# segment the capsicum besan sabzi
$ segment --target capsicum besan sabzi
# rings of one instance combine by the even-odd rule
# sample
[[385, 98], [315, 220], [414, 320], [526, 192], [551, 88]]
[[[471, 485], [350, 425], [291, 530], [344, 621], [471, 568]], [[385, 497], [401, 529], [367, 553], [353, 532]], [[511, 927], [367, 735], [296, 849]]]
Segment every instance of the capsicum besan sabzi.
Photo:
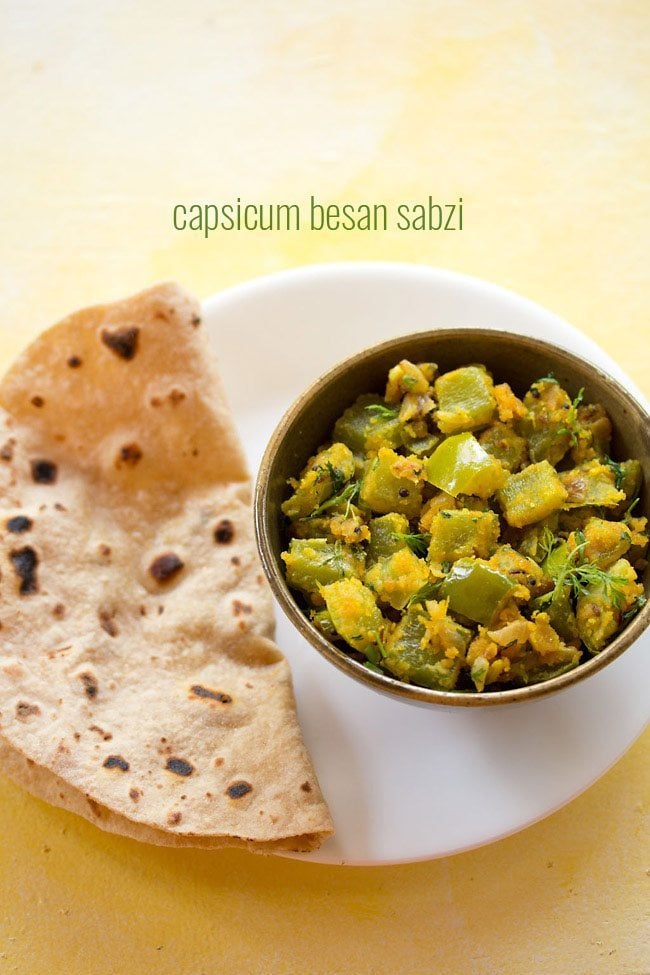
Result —
[[290, 483], [291, 493], [282, 506], [289, 540], [283, 556], [288, 584], [299, 594], [307, 614], [324, 635], [369, 668], [404, 682], [447, 691], [482, 692], [536, 683], [565, 672], [602, 649], [646, 602], [639, 576], [646, 564], [647, 520], [634, 512], [641, 485], [641, 466], [634, 457], [615, 461], [610, 457], [612, 425], [602, 405], [586, 403], [584, 389], [572, 398], [552, 375], [540, 378], [519, 398], [507, 383], [496, 384], [487, 369], [476, 363], [439, 374], [436, 364], [401, 361], [390, 370], [384, 394], [364, 393], [336, 420], [331, 439]]

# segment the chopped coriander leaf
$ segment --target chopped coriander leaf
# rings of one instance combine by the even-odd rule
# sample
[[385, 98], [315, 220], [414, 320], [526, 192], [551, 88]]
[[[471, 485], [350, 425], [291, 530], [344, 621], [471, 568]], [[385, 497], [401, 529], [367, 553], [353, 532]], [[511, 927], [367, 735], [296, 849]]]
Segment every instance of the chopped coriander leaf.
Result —
[[590, 588], [599, 586], [603, 587], [608, 598], [616, 608], [620, 608], [624, 599], [624, 589], [627, 580], [619, 576], [613, 576], [599, 567], [588, 562], [581, 561], [587, 542], [583, 532], [576, 532], [577, 545], [562, 562], [549, 567], [549, 572], [555, 584], [552, 591], [539, 598], [539, 605], [547, 605], [552, 599], [557, 599], [564, 590], [565, 585], [569, 584], [573, 596], [577, 599], [582, 595], [588, 594]]
[[623, 624], [627, 624], [647, 603], [647, 597], [641, 595], [636, 598], [632, 604], [622, 615], [622, 620]]
[[350, 506], [358, 495], [360, 484], [357, 480], [349, 484], [335, 495], [333, 495], [315, 509], [312, 513], [306, 517], [309, 519], [313, 519], [319, 516], [324, 512], [344, 502], [347, 502], [345, 517], [348, 515]]
[[372, 634], [375, 639], [375, 643], [370, 645], [365, 648], [364, 652], [369, 661], [374, 664], [379, 664], [386, 655], [386, 651], [382, 640], [378, 630]]
[[572, 446], [575, 446], [578, 442], [578, 438], [576, 428], [577, 418], [577, 409], [582, 402], [584, 397], [584, 387], [581, 387], [576, 396], [573, 400], [570, 407], [567, 419], [567, 425], [559, 428], [556, 432], [556, 436], [569, 435]]
[[342, 573], [344, 572], [346, 565], [343, 548], [339, 539], [334, 544], [334, 553], [329, 558], [325, 559], [323, 564], [331, 564], [333, 568]]
[[380, 404], [371, 404], [365, 407], [366, 411], [375, 416], [385, 419], [396, 419], [399, 414], [399, 410], [391, 407]]
[[369, 661], [362, 663], [365, 668], [373, 672], [381, 675], [386, 676], [384, 671], [380, 667]]
[[613, 459], [608, 456], [604, 457], [604, 463], [611, 468], [615, 476], [615, 486], [618, 491], [621, 487], [625, 476], [625, 469], [623, 465], [614, 461]]
[[428, 549], [432, 536], [428, 533], [405, 533], [397, 532], [393, 534], [396, 539], [404, 542], [411, 550], [414, 554], [420, 557], [426, 557]]
[[559, 541], [548, 527], [549, 526], [545, 526], [538, 544], [540, 551], [543, 556], [542, 561], [549, 556]]
[[428, 600], [434, 599], [438, 593], [440, 582], [435, 583], [427, 582], [410, 598], [407, 604], [407, 608], [413, 605], [426, 602]]
[[332, 482], [333, 494], [335, 495], [339, 493], [347, 482], [347, 478], [344, 473], [344, 472], [339, 469], [334, 467], [331, 462], [328, 461], [326, 466]]

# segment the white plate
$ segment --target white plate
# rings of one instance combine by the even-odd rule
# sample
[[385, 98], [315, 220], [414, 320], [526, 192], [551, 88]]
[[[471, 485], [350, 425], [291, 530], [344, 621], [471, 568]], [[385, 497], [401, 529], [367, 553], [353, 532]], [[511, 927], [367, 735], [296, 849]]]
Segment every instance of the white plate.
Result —
[[[306, 859], [329, 863], [387, 864], [439, 857], [494, 841], [539, 820], [581, 793], [617, 761], [640, 733], [649, 717], [647, 688], [650, 676], [650, 632], [605, 669], [578, 685], [537, 701], [493, 709], [426, 708], [381, 695], [353, 681], [319, 656], [278, 610], [277, 641], [291, 662], [301, 725], [336, 826], [336, 835]], [[218, 294], [204, 303], [205, 319], [219, 356], [222, 374], [253, 471], [280, 416], [311, 380], [348, 355], [396, 335], [447, 326], [490, 326], [545, 338], [598, 364], [642, 398], [619, 367], [590, 340], [552, 313], [513, 293], [477, 279], [416, 265], [354, 263], [308, 267], [261, 278]]]

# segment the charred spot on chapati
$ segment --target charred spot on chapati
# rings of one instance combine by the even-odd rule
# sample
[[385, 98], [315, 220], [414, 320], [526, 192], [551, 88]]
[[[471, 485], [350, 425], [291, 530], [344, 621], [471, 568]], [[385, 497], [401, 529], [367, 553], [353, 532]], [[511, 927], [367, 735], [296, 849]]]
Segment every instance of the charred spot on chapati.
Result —
[[129, 762], [124, 759], [121, 755], [109, 755], [103, 763], [103, 767], [108, 769], [117, 768], [124, 772], [128, 771], [130, 767]]
[[6, 526], [7, 530], [13, 533], [22, 533], [29, 530], [32, 526], [32, 520], [25, 516], [15, 516], [7, 519]]
[[195, 327], [197, 327], [201, 324], [201, 320], [200, 316], [196, 315], [194, 315], [191, 320], [191, 324]]
[[174, 577], [183, 569], [184, 565], [183, 561], [173, 552], [167, 552], [154, 559], [149, 568], [149, 572], [156, 581], [160, 583], [164, 583], [169, 581]]
[[94, 675], [88, 672], [84, 672], [79, 675], [79, 678], [83, 684], [84, 692], [88, 698], [93, 699], [97, 696], [98, 690], [98, 684]]
[[304, 792], [308, 793], [312, 791], [312, 789], [311, 784], [307, 781], [306, 781], [301, 784], [300, 789]]
[[15, 439], [10, 437], [0, 449], [0, 459], [7, 461], [11, 461], [13, 458]]
[[105, 741], [111, 740], [113, 736], [112, 733], [106, 731], [99, 726], [94, 724], [89, 726], [88, 730], [98, 733]]
[[115, 466], [119, 468], [123, 465], [134, 466], [139, 462], [142, 457], [142, 452], [139, 446], [135, 443], [128, 443], [121, 447], [115, 462]]
[[57, 466], [53, 462], [43, 459], [39, 459], [31, 462], [31, 472], [33, 481], [37, 483], [46, 484], [51, 484], [56, 482], [57, 476]]
[[52, 613], [55, 618], [60, 619], [64, 617], [65, 613], [65, 606], [61, 603], [56, 603], [52, 610]]
[[221, 544], [228, 544], [234, 539], [234, 527], [232, 523], [229, 519], [222, 519], [217, 525], [214, 531], [214, 538], [216, 543]]
[[80, 357], [76, 355], [71, 355], [67, 360], [67, 365], [71, 368], [78, 368], [82, 365], [82, 361]]
[[41, 396], [37, 395], [33, 397], [32, 396], [31, 401], [32, 405], [38, 408], [42, 408], [44, 405], [44, 400]]
[[114, 353], [119, 357], [128, 360], [133, 359], [138, 349], [138, 342], [140, 329], [136, 327], [114, 330], [103, 329], [101, 333], [101, 341]]
[[41, 714], [41, 710], [38, 705], [29, 703], [24, 701], [19, 701], [16, 705], [15, 711], [17, 719], [22, 721], [26, 721], [33, 716], [37, 716]]
[[253, 611], [253, 606], [244, 603], [237, 599], [234, 599], [232, 603], [233, 615], [238, 616], [244, 614], [251, 614]]
[[133, 787], [129, 791], [129, 796], [133, 802], [138, 802], [142, 794], [141, 790]]
[[186, 777], [191, 775], [194, 770], [194, 768], [192, 764], [184, 759], [176, 757], [170, 757], [167, 761], [165, 767], [167, 770], [181, 776]]
[[98, 615], [101, 627], [106, 632], [112, 637], [117, 636], [119, 632], [114, 620], [115, 613], [104, 610], [100, 610]]
[[233, 799], [238, 799], [246, 795], [252, 791], [252, 785], [245, 781], [237, 781], [229, 785], [226, 791], [228, 796]]
[[181, 822], [182, 818], [182, 814], [177, 811], [173, 811], [168, 814], [167, 819], [167, 824], [171, 826], [177, 825]]
[[35, 594], [38, 590], [38, 585], [36, 575], [36, 571], [38, 563], [38, 557], [34, 549], [29, 546], [18, 549], [10, 551], [10, 558], [15, 571], [21, 581], [19, 592], [23, 595]]
[[105, 558], [109, 558], [111, 554], [111, 547], [108, 545], [103, 543], [98, 546], [98, 551], [101, 556]]
[[196, 684], [191, 686], [191, 694], [197, 697], [206, 698], [217, 701], [223, 704], [229, 704], [233, 701], [231, 695], [217, 690], [213, 690], [202, 685]]
[[98, 818], [102, 818], [102, 810], [100, 805], [94, 800], [89, 796], [86, 796], [86, 800], [93, 814]]
[[181, 390], [174, 388], [169, 392], [168, 398], [171, 404], [175, 407], [186, 398], [186, 394]]

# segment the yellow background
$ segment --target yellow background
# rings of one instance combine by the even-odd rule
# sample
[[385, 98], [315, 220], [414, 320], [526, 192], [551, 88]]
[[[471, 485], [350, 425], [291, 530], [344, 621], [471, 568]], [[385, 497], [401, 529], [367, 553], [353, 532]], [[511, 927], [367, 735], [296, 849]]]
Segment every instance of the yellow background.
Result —
[[[409, 260], [463, 270], [514, 288], [560, 313], [599, 342], [649, 395], [650, 341], [647, 306], [650, 199], [647, 178], [650, 165], [650, 8], [646, 0], [520, 2], [262, 2], [16, 3], [2, 0], [0, 96], [2, 128], [0, 206], [1, 359], [5, 365], [36, 331], [78, 305], [128, 294], [158, 279], [174, 277], [202, 296], [261, 273], [309, 262], [371, 258]], [[457, 973], [463, 975], [648, 975], [650, 962], [645, 914], [650, 862], [644, 803], [647, 799], [650, 740], [647, 733], [610, 773], [566, 808], [515, 837], [447, 860], [392, 868], [333, 868], [231, 852], [214, 854], [154, 849], [107, 835], [0, 780], [0, 972], [155, 973], [179, 975], [313, 973]], [[172, 231], [171, 208], [175, 202], [243, 200], [292, 202], [313, 193], [323, 200], [393, 202], [464, 197], [463, 233], [385, 233], [215, 234], [208, 240]]]

